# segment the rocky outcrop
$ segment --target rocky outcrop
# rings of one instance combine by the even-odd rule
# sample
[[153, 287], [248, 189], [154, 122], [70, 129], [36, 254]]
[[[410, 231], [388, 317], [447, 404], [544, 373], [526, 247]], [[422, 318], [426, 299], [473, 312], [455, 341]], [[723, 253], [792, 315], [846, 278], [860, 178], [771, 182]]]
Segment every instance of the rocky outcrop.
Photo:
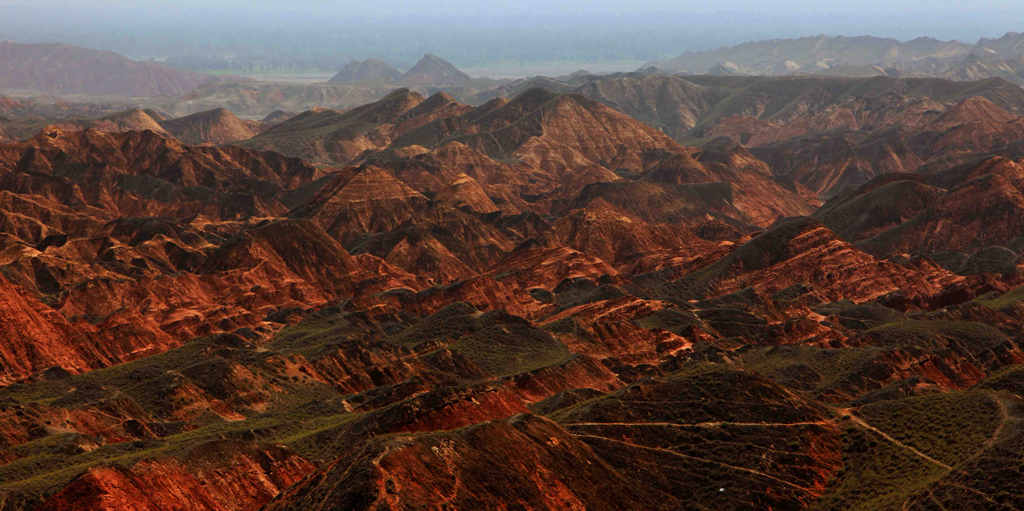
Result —
[[546, 419], [523, 415], [509, 420], [474, 426], [463, 430], [375, 442], [358, 455], [338, 461], [326, 472], [311, 479], [267, 506], [268, 510], [307, 509], [313, 507], [408, 509], [444, 501], [455, 510], [476, 507], [502, 507], [514, 503], [525, 509], [545, 509], [575, 507], [594, 509], [611, 509], [639, 505], [651, 509], [671, 509], [673, 501], [668, 496], [652, 494], [646, 484], [622, 479], [614, 469], [595, 455], [590, 447]]
[[272, 150], [285, 154], [314, 161], [349, 162], [367, 150], [381, 150], [404, 133], [438, 118], [446, 117], [461, 112], [464, 107], [442, 93], [428, 98], [407, 89], [397, 89], [379, 101], [344, 112], [329, 110], [318, 110], [308, 111], [278, 124], [243, 144], [247, 147]]
[[157, 511], [174, 510], [217, 511], [243, 511], [257, 508], [300, 480], [313, 469], [313, 464], [280, 447], [239, 445], [229, 442], [220, 442], [200, 446], [184, 455], [188, 460], [183, 462], [173, 458], [140, 461], [125, 469], [117, 466], [92, 468], [44, 503], [42, 508], [57, 511], [67, 511], [83, 509]]

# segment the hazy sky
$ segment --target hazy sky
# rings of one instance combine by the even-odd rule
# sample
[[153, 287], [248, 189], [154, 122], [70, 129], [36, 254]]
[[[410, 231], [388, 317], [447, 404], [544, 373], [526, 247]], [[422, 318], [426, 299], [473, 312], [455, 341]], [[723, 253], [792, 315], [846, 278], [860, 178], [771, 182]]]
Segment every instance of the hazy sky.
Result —
[[577, 60], [581, 62], [611, 60], [651, 60], [677, 55], [687, 50], [722, 46], [755, 39], [812, 35], [874, 35], [907, 39], [923, 35], [974, 42], [980, 37], [995, 37], [1009, 31], [1024, 30], [1024, 0], [862, 0], [834, 6], [820, 0], [700, 0], [570, 0], [435, 0], [415, 2], [384, 0], [361, 2], [318, 0], [0, 0], [0, 38], [30, 42], [57, 41], [115, 50], [136, 57], [161, 57], [180, 54], [250, 54], [310, 56], [382, 57], [404, 66], [426, 51], [437, 53], [461, 65], [478, 66], [498, 61]]

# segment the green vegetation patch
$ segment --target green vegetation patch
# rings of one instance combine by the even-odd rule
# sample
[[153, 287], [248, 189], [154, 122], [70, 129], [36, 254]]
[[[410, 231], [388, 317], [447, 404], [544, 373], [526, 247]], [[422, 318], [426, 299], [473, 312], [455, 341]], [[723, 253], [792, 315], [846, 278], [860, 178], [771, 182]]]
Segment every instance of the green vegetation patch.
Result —
[[557, 364], [568, 359], [572, 354], [566, 346], [544, 331], [531, 326], [526, 322], [492, 322], [484, 320], [486, 327], [461, 337], [450, 346], [452, 350], [465, 356], [493, 375], [502, 376], [517, 374]]
[[979, 298], [974, 302], [993, 310], [1004, 310], [1010, 308], [1019, 303], [1024, 301], [1024, 286], [1020, 286], [1000, 295], [996, 296], [987, 295]]
[[696, 314], [691, 311], [672, 308], [667, 308], [655, 311], [649, 315], [635, 319], [634, 322], [642, 328], [649, 329], [660, 329], [670, 331], [677, 334], [685, 335], [690, 328], [696, 327], [702, 324], [701, 320]]
[[822, 392], [841, 386], [852, 377], [866, 370], [883, 351], [873, 347], [830, 349], [800, 345], [786, 345], [745, 350], [740, 357], [744, 366], [750, 370], [769, 377], [785, 385], [804, 390], [815, 390]]
[[851, 426], [843, 432], [843, 467], [822, 498], [811, 509], [843, 511], [862, 511], [899, 510], [906, 500], [940, 479], [947, 473], [944, 469], [921, 458], [908, 451], [889, 442], [874, 433]]
[[991, 439], [1002, 419], [998, 404], [984, 392], [972, 391], [931, 394], [890, 401], [882, 401], [866, 405], [857, 412], [865, 421], [900, 441], [936, 459], [953, 466], [975, 454]]
[[993, 374], [979, 385], [979, 387], [989, 389], [1005, 391], [1020, 395], [1024, 393], [1024, 365], [1015, 365], [1003, 369]]
[[779, 385], [753, 374], [710, 363], [701, 363], [664, 377], [631, 385], [619, 391], [593, 399], [585, 400], [549, 414], [553, 419], [562, 422], [671, 422], [683, 424], [720, 421], [735, 422], [803, 422], [820, 420], [823, 416], [823, 409], [792, 395]]
[[446, 344], [451, 350], [466, 357], [493, 376], [507, 376], [558, 364], [568, 359], [572, 354], [565, 345], [553, 337], [548, 331], [534, 327], [526, 320], [500, 311], [480, 312], [468, 304], [456, 303], [414, 324], [396, 335], [389, 338], [390, 342], [414, 349], [426, 343]]
[[1008, 341], [1007, 336], [993, 326], [978, 322], [937, 320], [904, 320], [883, 325], [867, 331], [868, 336], [883, 345], [907, 349], [926, 350], [938, 350], [946, 348], [955, 343], [965, 348], [969, 353], [976, 353], [1002, 345]]
[[217, 421], [186, 432], [159, 438], [109, 444], [87, 451], [78, 446], [91, 440], [82, 435], [74, 434], [50, 435], [19, 446], [14, 451], [23, 457], [5, 465], [0, 465], [0, 492], [7, 490], [26, 495], [45, 495], [58, 490], [80, 474], [94, 467], [111, 465], [128, 467], [141, 460], [168, 457], [184, 457], [193, 448], [207, 442], [227, 439], [285, 444], [307, 458], [323, 460], [323, 454], [316, 443], [308, 440], [320, 432], [341, 426], [360, 416], [358, 413], [348, 413], [338, 407], [333, 414], [322, 415], [306, 406], [297, 406], [251, 417], [241, 421]]
[[850, 301], [839, 301], [814, 307], [815, 312], [828, 316], [834, 316], [843, 327], [859, 330], [866, 330], [891, 323], [895, 323], [903, 319], [903, 313], [876, 303], [856, 304]]

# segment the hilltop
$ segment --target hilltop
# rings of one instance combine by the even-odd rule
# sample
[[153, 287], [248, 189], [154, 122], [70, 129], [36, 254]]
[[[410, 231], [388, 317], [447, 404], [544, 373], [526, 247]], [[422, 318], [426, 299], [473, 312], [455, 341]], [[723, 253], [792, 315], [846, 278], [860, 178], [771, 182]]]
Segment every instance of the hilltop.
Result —
[[906, 41], [868, 36], [850, 37], [821, 35], [812, 37], [755, 41], [709, 51], [688, 52], [674, 58], [654, 63], [657, 68], [674, 73], [700, 74], [767, 75], [798, 75], [819, 74], [837, 76], [923, 76], [964, 80], [977, 80], [998, 77], [1019, 83], [1024, 82], [1024, 48], [1020, 44], [1022, 35], [1009, 33], [998, 39], [982, 39], [974, 44], [923, 37]]
[[402, 73], [390, 65], [382, 61], [372, 59], [368, 59], [363, 61], [355, 61], [348, 64], [328, 81], [328, 83], [348, 83], [371, 82], [380, 82], [388, 83], [400, 81]]
[[0, 44], [0, 89], [28, 90], [56, 94], [87, 94], [100, 96], [108, 95], [148, 97], [155, 96], [180, 96], [211, 80], [208, 76], [174, 69], [152, 62], [138, 62], [112, 52], [94, 50], [59, 44], [20, 44], [3, 40]]
[[438, 87], [463, 85], [471, 80], [471, 77], [461, 71], [449, 62], [435, 55], [426, 54], [410, 69], [402, 75], [401, 82], [410, 85], [422, 85]]
[[229, 111], [223, 108], [198, 113], [180, 118], [164, 120], [160, 125], [178, 139], [188, 144], [203, 144], [208, 143], [217, 145], [246, 140], [255, 136], [260, 130], [259, 123], [243, 121]]

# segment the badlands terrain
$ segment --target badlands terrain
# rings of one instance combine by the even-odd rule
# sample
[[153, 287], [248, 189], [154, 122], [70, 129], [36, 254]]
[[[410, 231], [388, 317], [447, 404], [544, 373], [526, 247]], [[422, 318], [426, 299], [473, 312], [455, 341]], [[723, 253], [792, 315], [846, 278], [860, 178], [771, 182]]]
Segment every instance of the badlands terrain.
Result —
[[[353, 63], [324, 84], [282, 84], [217, 78], [64, 46], [31, 48], [51, 58], [122, 65], [127, 79], [110, 84], [76, 72], [2, 84], [8, 89], [47, 89], [0, 99], [0, 510], [276, 511], [281, 510], [800, 509], [1024, 509], [1024, 260], [1024, 89], [1002, 75], [905, 76], [925, 59], [971, 59], [972, 47], [914, 41], [884, 45], [844, 65], [906, 64], [904, 71], [852, 76], [790, 72], [806, 68], [727, 54], [628, 73], [496, 81], [471, 77], [432, 54], [404, 73], [379, 60]], [[25, 50], [4, 42], [0, 56], [19, 70], [38, 60]], [[748, 74], [707, 72], [725, 59]], [[993, 40], [983, 46], [1004, 55], [1012, 45]]]

